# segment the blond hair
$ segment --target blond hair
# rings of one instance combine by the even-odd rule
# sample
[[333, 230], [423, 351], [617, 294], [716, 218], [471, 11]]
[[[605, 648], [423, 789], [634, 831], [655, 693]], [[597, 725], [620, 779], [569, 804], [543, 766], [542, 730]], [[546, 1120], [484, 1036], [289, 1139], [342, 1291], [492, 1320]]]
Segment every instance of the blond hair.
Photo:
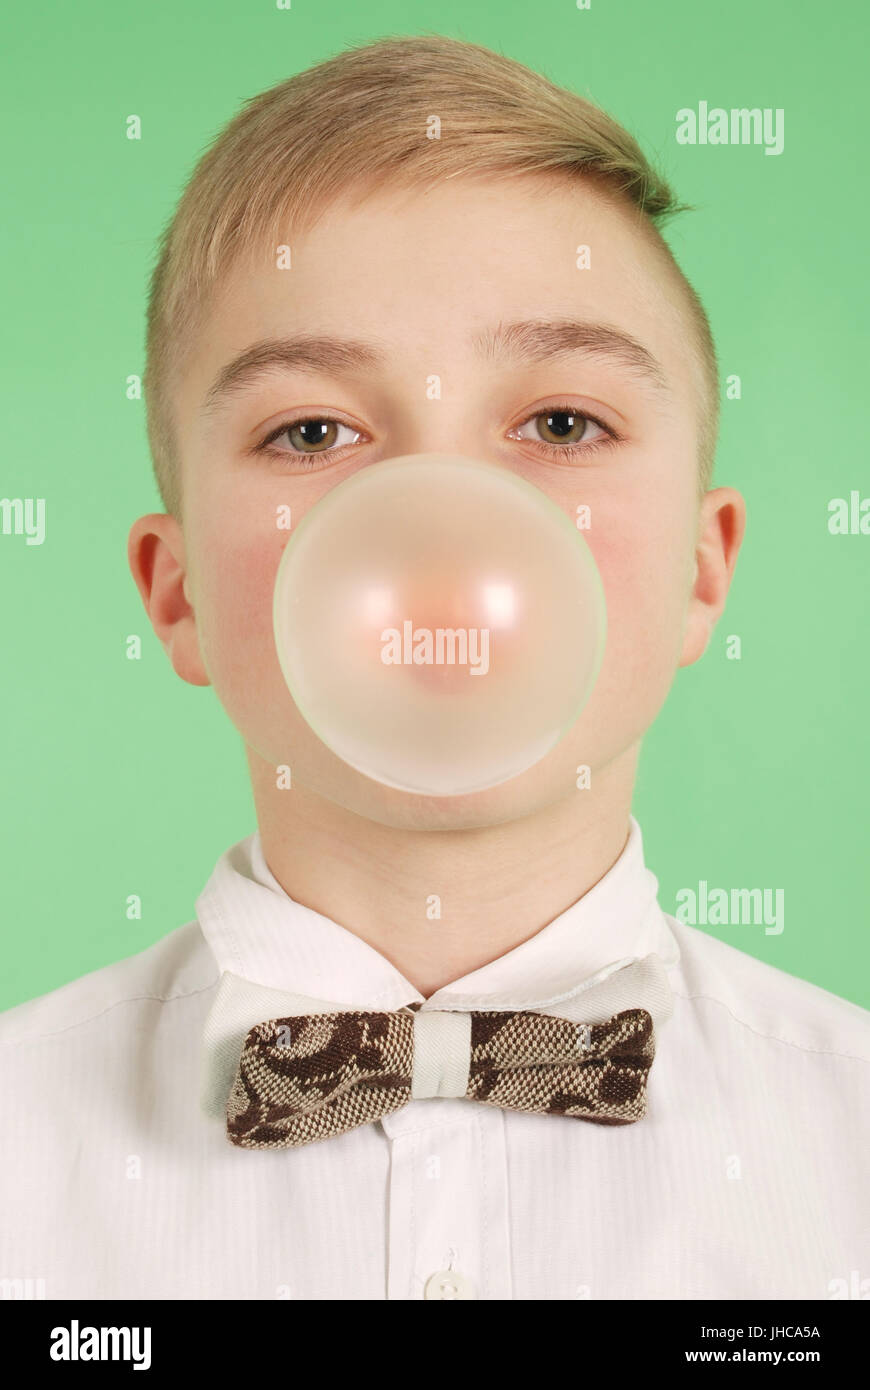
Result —
[[[395, 187], [426, 189], [451, 176], [558, 174], [583, 177], [636, 210], [638, 219], [679, 277], [694, 334], [703, 387], [699, 416], [699, 485], [703, 492], [710, 484], [718, 427], [719, 384], [715, 349], [705, 310], [657, 229], [662, 220], [690, 207], [676, 202], [672, 189], [646, 159], [635, 139], [599, 107], [513, 60], [478, 45], [443, 36], [389, 37], [339, 54], [249, 99], [200, 160], [159, 243], [147, 308], [145, 391], [148, 435], [158, 488], [166, 510], [181, 517], [180, 465], [172, 409], [172, 383], [195, 344], [218, 276], [245, 258], [287, 241], [288, 226], [298, 233], [308, 230], [337, 196], [386, 182]], [[435, 112], [443, 123], [442, 139], [425, 139], [427, 121]]]

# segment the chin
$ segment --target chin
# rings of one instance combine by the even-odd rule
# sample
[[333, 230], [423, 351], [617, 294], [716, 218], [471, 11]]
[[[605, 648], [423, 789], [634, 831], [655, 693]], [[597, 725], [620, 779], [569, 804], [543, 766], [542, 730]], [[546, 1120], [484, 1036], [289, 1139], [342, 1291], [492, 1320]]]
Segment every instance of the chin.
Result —
[[460, 795], [429, 795], [398, 790], [378, 784], [366, 778], [356, 785], [352, 796], [340, 799], [342, 805], [374, 822], [397, 829], [429, 831], [460, 831], [491, 827], [521, 819], [532, 814], [548, 803], [558, 799], [558, 793], [527, 772], [490, 788]]

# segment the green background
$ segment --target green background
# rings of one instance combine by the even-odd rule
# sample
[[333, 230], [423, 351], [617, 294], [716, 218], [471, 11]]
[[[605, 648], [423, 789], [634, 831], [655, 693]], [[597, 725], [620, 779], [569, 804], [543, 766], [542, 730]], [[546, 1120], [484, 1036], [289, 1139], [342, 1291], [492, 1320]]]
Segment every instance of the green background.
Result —
[[[867, 877], [867, 583], [870, 536], [830, 536], [827, 503], [857, 487], [870, 496], [866, 439], [866, 131], [854, 104], [864, 90], [868, 25], [864, 5], [742, 0], [716, 8], [689, 0], [593, 0], [588, 12], [565, 0], [528, 4], [294, 0], [291, 10], [237, 1], [49, 4], [9, 10], [1, 97], [7, 213], [4, 219], [3, 497], [45, 497], [47, 538], [41, 547], [0, 535], [2, 614], [2, 914], [4, 941], [0, 1007], [7, 1007], [141, 949], [193, 917], [193, 904], [221, 851], [256, 828], [242, 743], [212, 692], [178, 681], [150, 628], [125, 560], [127, 532], [136, 515], [161, 508], [151, 475], [142, 403], [125, 399], [126, 376], [143, 372], [145, 292], [156, 240], [199, 156], [246, 98], [345, 47], [390, 34], [440, 32], [493, 47], [595, 100], [631, 130], [696, 211], [677, 216], [665, 233], [710, 314], [724, 376], [741, 375], [743, 400], [724, 403], [716, 481], [739, 487], [749, 503], [748, 529], [728, 607], [703, 662], [679, 673], [666, 706], [645, 742], [635, 807], [666, 912], [683, 886], [784, 888], [785, 931], [769, 937], [759, 925], [707, 929], [767, 962], [869, 1007]], [[767, 157], [761, 146], [677, 146], [675, 113], [698, 104], [785, 108], [785, 152]], [[143, 119], [142, 141], [127, 140], [124, 121], [132, 112]], [[125, 659], [129, 633], [142, 634], [143, 660]], [[742, 637], [742, 661], [726, 660], [725, 638]], [[126, 899], [141, 894], [143, 919], [127, 921]]]

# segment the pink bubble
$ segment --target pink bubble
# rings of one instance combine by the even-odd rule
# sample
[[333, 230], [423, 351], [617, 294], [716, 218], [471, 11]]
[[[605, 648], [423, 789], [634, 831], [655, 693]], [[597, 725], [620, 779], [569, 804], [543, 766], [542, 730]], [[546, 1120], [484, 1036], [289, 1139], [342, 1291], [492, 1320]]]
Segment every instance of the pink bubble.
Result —
[[332, 489], [306, 515], [284, 549], [276, 577], [273, 610], [275, 642], [283, 676], [299, 711], [319, 738], [345, 762], [380, 783], [406, 791], [439, 796], [468, 794], [506, 782], [543, 758], [577, 720], [590, 695], [603, 658], [607, 622], [603, 587], [590, 549], [571, 519], [542, 490], [505, 468], [458, 456], [417, 454], [369, 465]]

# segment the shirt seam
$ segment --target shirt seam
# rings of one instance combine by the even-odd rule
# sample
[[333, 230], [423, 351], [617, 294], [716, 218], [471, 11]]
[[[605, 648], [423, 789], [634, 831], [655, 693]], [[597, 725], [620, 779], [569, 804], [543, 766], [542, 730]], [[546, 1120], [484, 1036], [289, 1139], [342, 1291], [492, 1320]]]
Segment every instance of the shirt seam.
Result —
[[849, 1060], [855, 1060], [868, 1064], [870, 1059], [860, 1054], [845, 1053], [829, 1049], [814, 1048], [773, 1033], [762, 1032], [734, 1014], [727, 1004], [714, 996], [700, 993], [694, 994], [684, 994], [678, 989], [674, 989], [675, 996], [686, 1001], [703, 1000], [717, 1004], [736, 1022], [756, 1036], [771, 1041], [776, 1041], [801, 1051], [816, 1055], [831, 1056]]
[[[208, 901], [208, 905], [213, 915], [217, 916], [223, 929], [224, 939], [227, 940], [238, 967], [236, 973], [244, 977], [244, 963], [231, 925], [223, 910], [222, 903], [213, 896]], [[197, 919], [203, 936], [207, 944], [220, 965], [220, 958], [213, 946], [202, 924], [202, 916], [207, 914], [200, 908], [198, 903]]]
[[72, 1030], [96, 1021], [124, 1004], [149, 1001], [165, 1003], [183, 999], [192, 998], [213, 988], [219, 983], [219, 975], [211, 983], [200, 988], [169, 996], [146, 994], [126, 997], [115, 1001], [97, 1013], [49, 1032], [40, 1032], [6, 1040], [0, 1039], [0, 1047], [11, 1047], [26, 1043], [58, 1037]]

